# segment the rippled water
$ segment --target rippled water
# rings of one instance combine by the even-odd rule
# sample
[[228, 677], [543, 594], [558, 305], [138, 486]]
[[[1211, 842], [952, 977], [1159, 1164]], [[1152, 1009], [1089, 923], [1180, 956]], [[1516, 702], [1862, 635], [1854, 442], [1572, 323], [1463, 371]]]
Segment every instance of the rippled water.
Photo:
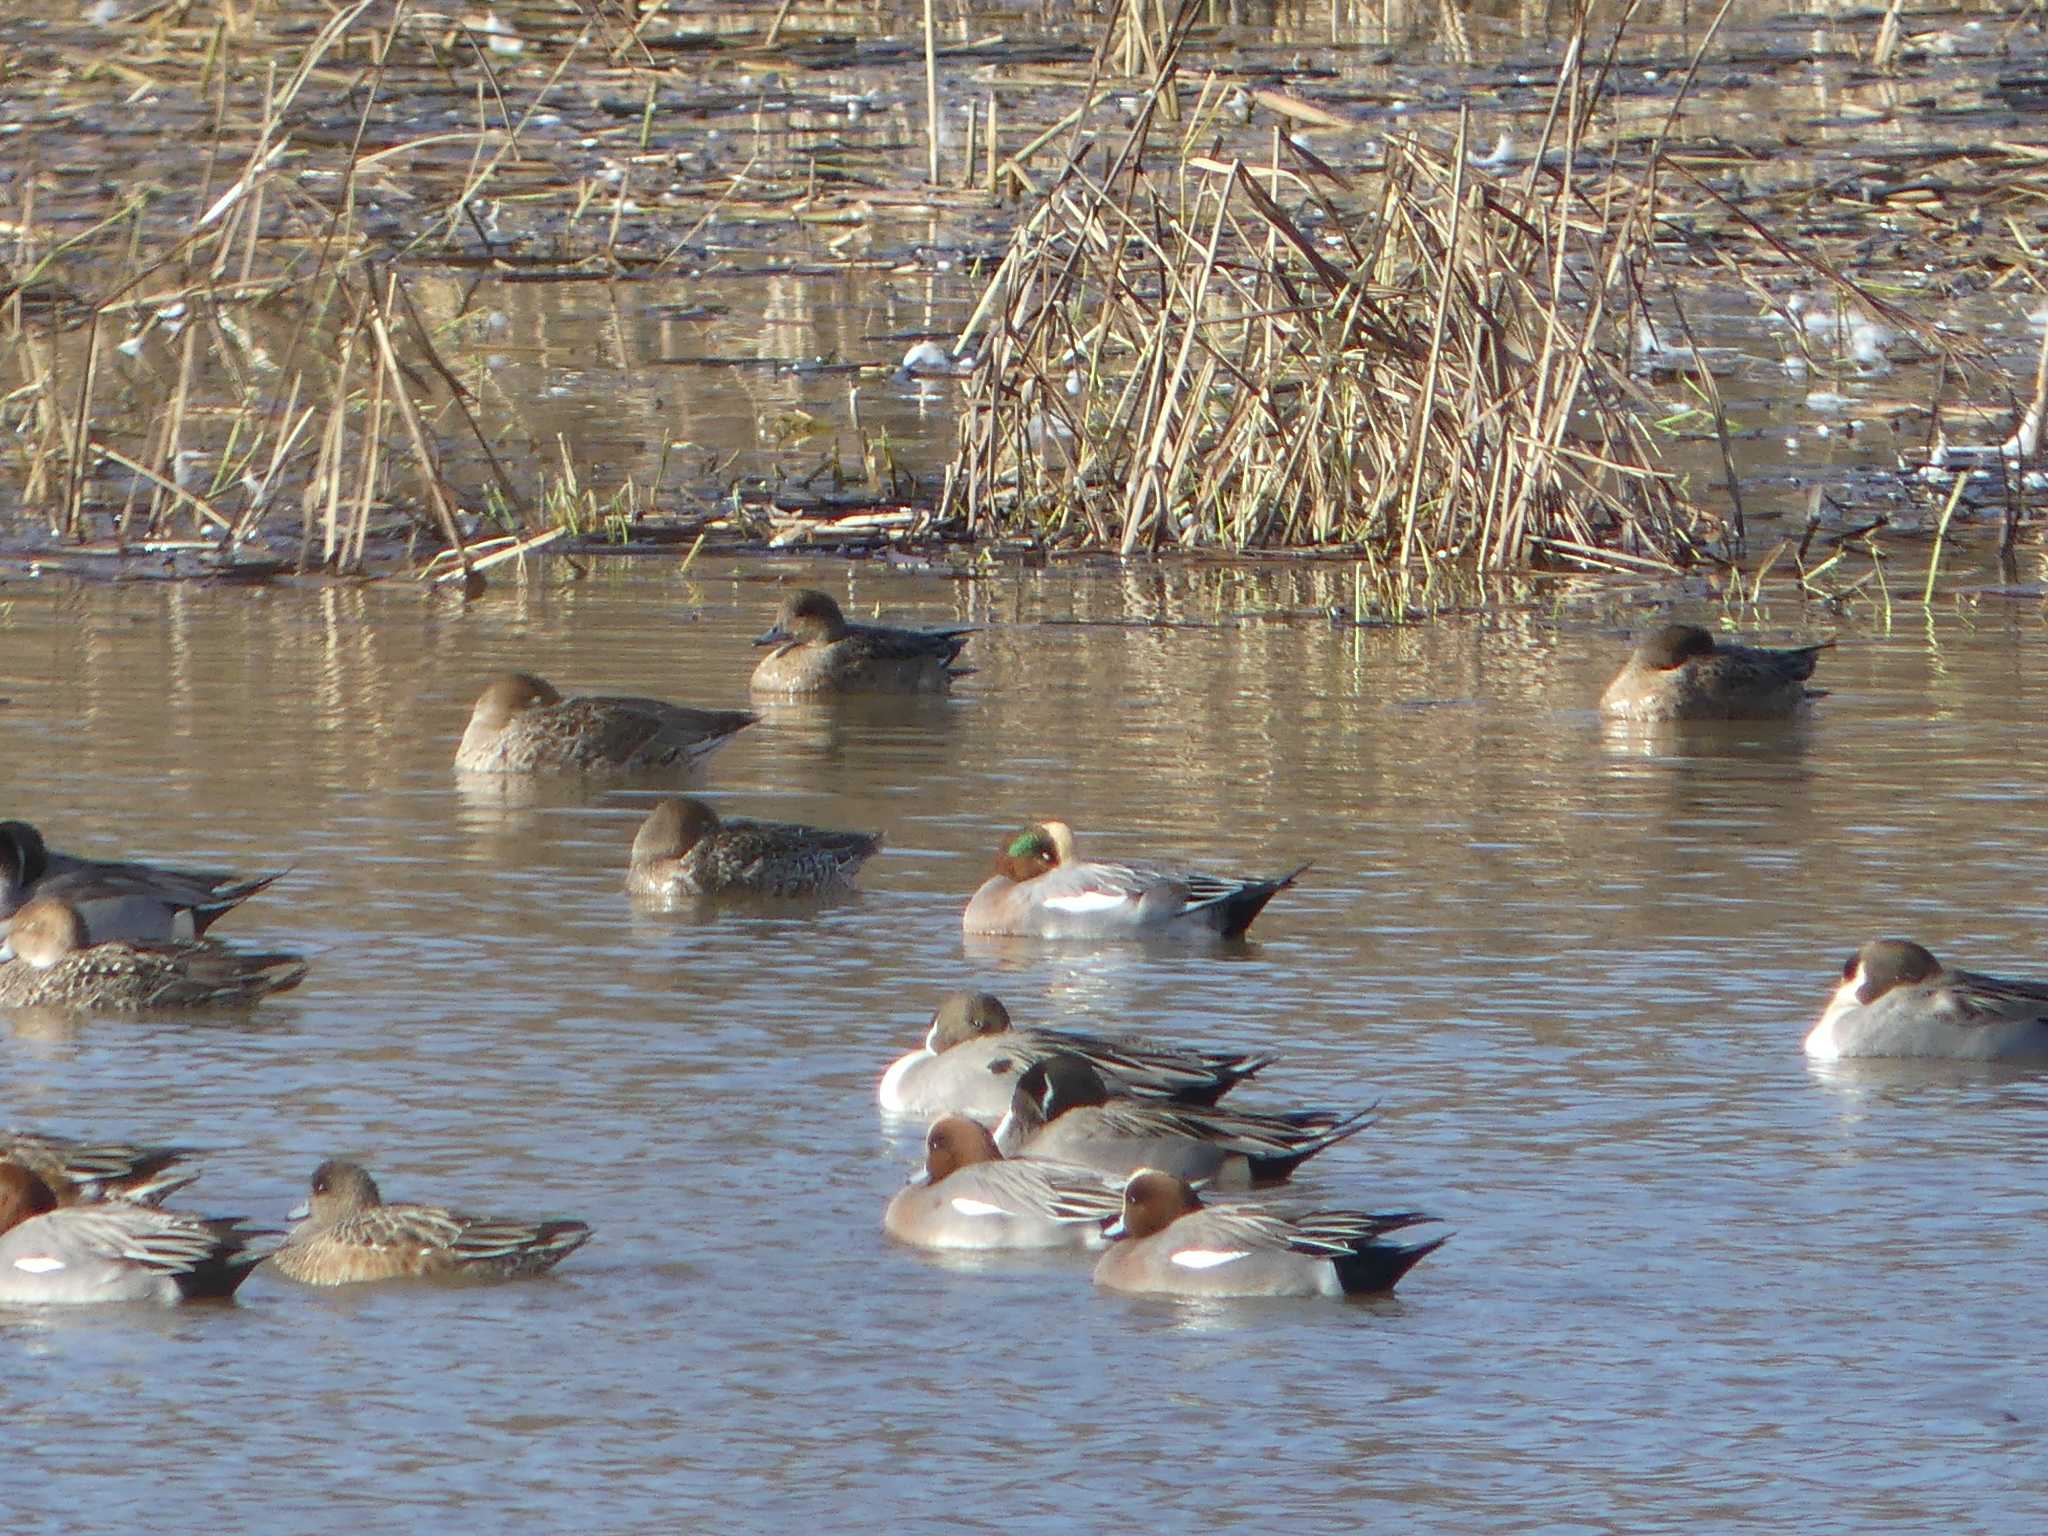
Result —
[[[1838, 634], [1814, 722], [1660, 738], [1608, 732], [1590, 709], [1635, 616], [1575, 593], [1408, 632], [1332, 628], [1314, 576], [1011, 573], [985, 582], [787, 567], [897, 616], [987, 623], [954, 699], [776, 710], [713, 761], [704, 782], [723, 809], [885, 831], [858, 900], [696, 919], [635, 913], [618, 882], [646, 792], [554, 786], [523, 800], [456, 784], [448, 759], [481, 676], [516, 663], [563, 684], [736, 704], [775, 593], [760, 565], [676, 572], [666, 561], [543, 576], [463, 610], [401, 587], [254, 592], [10, 585], [0, 591], [0, 813], [35, 819], [59, 846], [294, 873], [219, 933], [316, 955], [306, 986], [244, 1017], [0, 1021], [5, 1123], [214, 1147], [191, 1203], [279, 1220], [322, 1155], [361, 1155], [393, 1196], [591, 1220], [599, 1236], [552, 1280], [487, 1289], [311, 1293], [259, 1272], [233, 1309], [0, 1318], [16, 1463], [0, 1494], [8, 1531], [190, 1527], [231, 1507], [258, 1529], [417, 1528], [435, 1517], [514, 1528], [787, 1530], [798, 1525], [1373, 1529], [1405, 1517], [1430, 1530], [2034, 1529], [2042, 1515], [2047, 1394], [2023, 1332], [2042, 1270], [2043, 1079], [1936, 1065], [1815, 1071], [1798, 1047], [1846, 952], [1873, 931], [1912, 933], [1955, 962], [2044, 973], [2043, 625], [2034, 606], [1842, 619], [1781, 602], [1757, 620], [1782, 634]], [[1457, 1234], [1389, 1303], [1185, 1305], [1093, 1295], [1084, 1262], [937, 1262], [885, 1244], [878, 1215], [914, 1159], [916, 1130], [879, 1123], [872, 1085], [949, 987], [992, 986], [1022, 1019], [1127, 1027], [1284, 1053], [1244, 1102], [1385, 1103], [1382, 1124], [1309, 1165], [1304, 1195], [1438, 1210]], [[1257, 873], [1317, 860], [1235, 953], [962, 945], [956, 916], [1003, 833], [1057, 812], [1095, 846]]]

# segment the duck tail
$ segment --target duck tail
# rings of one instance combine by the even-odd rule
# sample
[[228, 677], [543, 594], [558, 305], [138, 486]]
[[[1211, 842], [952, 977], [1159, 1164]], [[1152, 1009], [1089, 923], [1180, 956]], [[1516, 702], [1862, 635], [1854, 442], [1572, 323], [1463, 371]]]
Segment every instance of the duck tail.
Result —
[[303, 980], [309, 969], [308, 961], [294, 955], [273, 953], [246, 956], [241, 980], [246, 996], [251, 1000], [296, 988]]
[[194, 937], [202, 936], [217, 919], [273, 884], [292, 871], [289, 867], [250, 880], [218, 886], [208, 900], [191, 908]]
[[1449, 1239], [1447, 1234], [1422, 1243], [1404, 1246], [1370, 1237], [1362, 1239], [1350, 1253], [1332, 1259], [1343, 1291], [1353, 1295], [1390, 1293], [1408, 1271]]
[[1240, 938], [1269, 901], [1281, 891], [1291, 886], [1311, 867], [1311, 863], [1305, 863], [1284, 876], [1270, 880], [1246, 881], [1233, 893], [1218, 904], [1220, 936], [1226, 939]]
[[1836, 642], [1831, 639], [1808, 646], [1795, 648], [1783, 653], [1789, 676], [1796, 681], [1804, 681], [1813, 675], [1820, 652], [1834, 647]]
[[531, 1251], [544, 1258], [547, 1265], [551, 1267], [585, 1244], [592, 1235], [592, 1228], [582, 1221], [570, 1219], [557, 1219], [538, 1223], [531, 1244]]
[[1183, 1084], [1173, 1088], [1163, 1095], [1175, 1102], [1196, 1107], [1214, 1107], [1224, 1095], [1241, 1083], [1250, 1079], [1278, 1059], [1274, 1056], [1245, 1054], [1219, 1057], [1210, 1064], [1210, 1075], [1200, 1080]]
[[1254, 1187], [1285, 1182], [1302, 1163], [1326, 1149], [1362, 1131], [1375, 1121], [1375, 1107], [1335, 1116], [1327, 1112], [1303, 1112], [1321, 1119], [1321, 1126], [1287, 1152], [1246, 1154]]
[[255, 1268], [271, 1255], [269, 1249], [254, 1249], [250, 1245], [255, 1238], [276, 1236], [275, 1232], [244, 1226], [244, 1217], [202, 1219], [201, 1224], [214, 1236], [214, 1245], [208, 1254], [175, 1273], [174, 1280], [185, 1300], [230, 1300]]

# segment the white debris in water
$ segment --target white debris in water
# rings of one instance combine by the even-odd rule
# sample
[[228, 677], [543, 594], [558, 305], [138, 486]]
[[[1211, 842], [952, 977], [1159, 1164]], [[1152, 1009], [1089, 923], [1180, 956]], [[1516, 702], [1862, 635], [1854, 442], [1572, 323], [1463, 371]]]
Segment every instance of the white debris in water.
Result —
[[472, 17], [465, 18], [463, 24], [468, 30], [484, 35], [487, 50], [500, 55], [515, 56], [523, 53], [526, 45], [513, 26], [497, 17], [494, 10], [489, 10], [481, 20]]
[[961, 376], [971, 371], [975, 360], [973, 356], [955, 357], [939, 342], [927, 339], [914, 344], [905, 354], [898, 368], [899, 375], [905, 377], [950, 377]]
[[1889, 368], [1890, 360], [1885, 349], [1896, 338], [1890, 329], [1866, 317], [1856, 317], [1850, 324], [1848, 349], [1851, 360], [1865, 368]]
[[2039, 404], [2030, 406], [2016, 430], [2000, 447], [2001, 457], [2009, 460], [2032, 458], [2041, 444], [2042, 412]]
[[98, 0], [85, 11], [85, 19], [88, 23], [96, 25], [106, 25], [121, 19], [121, 10], [118, 0]]
[[1484, 156], [1470, 157], [1469, 163], [1476, 169], [1491, 171], [1501, 170], [1515, 163], [1517, 158], [1515, 141], [1511, 133], [1504, 131], [1499, 134], [1493, 149]]

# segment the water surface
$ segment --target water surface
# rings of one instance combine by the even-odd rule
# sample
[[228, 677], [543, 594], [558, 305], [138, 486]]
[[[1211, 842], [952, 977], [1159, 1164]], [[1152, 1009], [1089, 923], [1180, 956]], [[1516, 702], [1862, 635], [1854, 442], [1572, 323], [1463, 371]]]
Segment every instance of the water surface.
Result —
[[[1437, 1531], [2035, 1529], [2042, 1514], [2047, 1397], [2022, 1328], [2042, 1270], [2043, 1079], [1945, 1066], [1809, 1068], [1798, 1039], [1861, 938], [1907, 932], [1957, 963], [2044, 973], [2043, 623], [2032, 605], [1837, 616], [1781, 601], [1744, 622], [1785, 636], [1839, 636], [1813, 722], [1660, 737], [1605, 729], [1590, 707], [1643, 610], [1571, 589], [1421, 630], [1333, 627], [1316, 573], [1016, 572], [979, 583], [848, 568], [662, 562], [542, 570], [466, 609], [400, 586], [247, 592], [15, 583], [0, 590], [2, 814], [33, 818], [58, 846], [293, 873], [218, 932], [316, 956], [305, 987], [245, 1016], [0, 1020], [6, 1123], [213, 1147], [192, 1203], [278, 1221], [323, 1155], [363, 1157], [392, 1196], [590, 1220], [599, 1235], [551, 1281], [469, 1291], [308, 1292], [259, 1272], [231, 1310], [0, 1318], [18, 1462], [0, 1498], [10, 1532], [193, 1525], [233, 1506], [261, 1530], [415, 1527], [437, 1517], [604, 1531], [1010, 1523], [1029, 1529], [1378, 1527], [1403, 1519]], [[1078, 1262], [935, 1262], [884, 1243], [879, 1209], [914, 1159], [918, 1129], [879, 1122], [872, 1087], [947, 988], [988, 985], [1024, 1020], [1130, 1028], [1281, 1053], [1244, 1103], [1384, 1103], [1382, 1124], [1309, 1165], [1305, 1198], [1438, 1210], [1456, 1235], [1388, 1304], [1193, 1305], [1095, 1296]], [[636, 913], [619, 879], [650, 785], [501, 792], [455, 781], [448, 759], [481, 679], [516, 664], [561, 684], [735, 705], [784, 574], [915, 621], [986, 623], [953, 699], [779, 708], [713, 760], [700, 785], [722, 809], [884, 831], [860, 898], [816, 908]], [[962, 944], [957, 914], [1002, 836], [1054, 813], [1094, 847], [1256, 873], [1316, 860], [1235, 953]]]

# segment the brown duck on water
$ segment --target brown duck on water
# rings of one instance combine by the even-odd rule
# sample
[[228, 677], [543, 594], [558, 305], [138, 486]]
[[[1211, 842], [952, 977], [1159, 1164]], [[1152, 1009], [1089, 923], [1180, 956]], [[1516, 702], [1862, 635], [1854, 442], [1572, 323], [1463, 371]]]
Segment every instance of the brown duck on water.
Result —
[[634, 840], [626, 886], [634, 893], [653, 896], [700, 895], [741, 892], [778, 897], [810, 895], [851, 888], [856, 871], [881, 847], [879, 835], [821, 829], [798, 824], [720, 818], [707, 804], [691, 797], [664, 799], [645, 819]]
[[271, 1261], [287, 1277], [312, 1285], [338, 1285], [398, 1279], [506, 1280], [543, 1274], [589, 1239], [592, 1230], [582, 1221], [475, 1217], [436, 1206], [385, 1201], [370, 1174], [354, 1162], [329, 1158], [313, 1172], [309, 1201], [292, 1215], [301, 1218]]
[[1818, 653], [1833, 642], [1791, 649], [1772, 649], [1717, 642], [1709, 632], [1697, 626], [1671, 624], [1645, 637], [1602, 696], [1601, 709], [1608, 715], [1634, 722], [1773, 719], [1792, 716], [1821, 692], [1804, 686], [1815, 670]]
[[971, 671], [954, 665], [973, 629], [961, 628], [925, 631], [850, 623], [828, 593], [805, 589], [788, 597], [772, 625], [754, 643], [775, 648], [755, 668], [750, 686], [757, 693], [792, 694], [845, 693], [923, 693], [944, 691], [954, 679]]
[[39, 897], [15, 913], [0, 951], [0, 1007], [50, 1006], [101, 1011], [130, 1011], [248, 1005], [267, 995], [296, 986], [308, 970], [304, 959], [284, 953], [241, 953], [212, 942], [96, 943], [78, 909], [57, 897]]
[[699, 761], [758, 718], [749, 712], [703, 710], [646, 698], [618, 696], [564, 697], [546, 681], [530, 674], [506, 673], [492, 680], [478, 699], [455, 757], [455, 768], [469, 773], [630, 772], [687, 767]]

